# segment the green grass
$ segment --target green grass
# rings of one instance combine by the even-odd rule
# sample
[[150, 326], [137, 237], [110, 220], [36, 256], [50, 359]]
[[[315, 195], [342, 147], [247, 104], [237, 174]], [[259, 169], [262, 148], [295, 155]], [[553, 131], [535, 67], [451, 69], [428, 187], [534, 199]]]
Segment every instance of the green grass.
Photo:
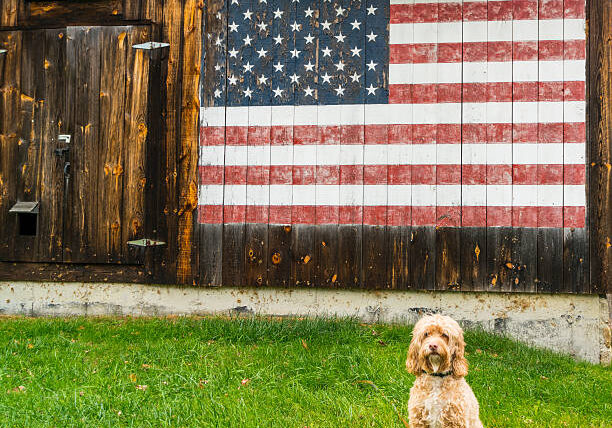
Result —
[[[391, 403], [407, 418], [407, 402], [413, 379], [405, 370], [405, 355], [410, 337], [410, 327], [382, 325], [369, 326], [350, 321], [193, 318], [155, 319], [46, 319], [0, 318], [0, 427], [71, 426], [201, 426], [238, 427], [402, 427]], [[610, 427], [612, 419], [612, 369], [576, 362], [568, 358], [479, 332], [466, 332], [467, 350], [471, 368], [468, 380], [481, 404], [481, 417], [486, 427]], [[359, 380], [372, 380], [385, 395], [366, 384]]]

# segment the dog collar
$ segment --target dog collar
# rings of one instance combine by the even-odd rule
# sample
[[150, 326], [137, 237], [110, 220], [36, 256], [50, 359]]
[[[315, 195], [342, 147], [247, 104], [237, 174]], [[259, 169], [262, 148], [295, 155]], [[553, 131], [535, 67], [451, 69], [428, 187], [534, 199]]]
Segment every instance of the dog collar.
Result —
[[424, 370], [423, 369], [423, 373], [431, 376], [440, 377], [444, 377], [448, 376], [452, 374], [452, 371], [449, 371], [441, 373], [429, 373]]

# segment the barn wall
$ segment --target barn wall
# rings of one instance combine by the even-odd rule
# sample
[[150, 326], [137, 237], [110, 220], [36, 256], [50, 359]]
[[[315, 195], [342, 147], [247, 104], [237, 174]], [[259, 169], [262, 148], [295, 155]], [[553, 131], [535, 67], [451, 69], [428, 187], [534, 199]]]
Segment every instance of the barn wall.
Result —
[[[272, 6], [209, 1], [204, 16], [199, 204], [200, 282], [204, 285], [255, 286], [315, 286], [349, 288], [537, 292], [600, 293], [607, 288], [600, 275], [590, 281], [587, 200], [591, 200], [585, 170], [596, 140], [586, 129], [595, 122], [585, 114], [585, 90], [587, 51], [603, 44], [601, 36], [587, 36], [585, 4], [581, 1], [471, 2], [396, 2], [375, 4], [390, 22], [387, 47], [392, 64], [380, 81], [363, 68], [366, 81], [387, 92], [389, 104], [369, 103], [366, 92], [355, 92], [349, 105], [331, 99], [324, 82], [301, 72], [302, 83], [287, 85], [271, 68], [280, 60], [285, 61], [287, 78], [312, 56], [322, 75], [326, 59], [302, 39], [308, 32], [338, 52], [345, 47], [320, 26], [335, 6], [314, 4], [314, 15], [306, 10], [311, 2], [285, 8], [284, 24], [275, 19]], [[361, 16], [366, 28], [379, 31], [363, 3], [350, 1], [350, 8], [364, 8]], [[332, 13], [328, 19], [348, 36], [353, 29], [343, 17]], [[285, 31], [292, 36], [278, 46], [270, 38]], [[306, 84], [319, 92], [320, 102], [305, 96]], [[248, 60], [258, 67], [254, 75], [239, 70]], [[417, 160], [430, 150], [433, 157], [427, 162]], [[272, 82], [261, 82], [257, 73], [271, 76]], [[364, 66], [370, 57], [366, 43], [363, 54]], [[455, 77], [450, 70], [456, 64], [461, 71]], [[589, 74], [608, 69], [593, 66]], [[277, 97], [273, 85], [286, 91]], [[290, 28], [294, 19], [300, 26], [297, 31]], [[339, 81], [352, 91], [350, 81]], [[598, 194], [609, 192], [599, 185]]]

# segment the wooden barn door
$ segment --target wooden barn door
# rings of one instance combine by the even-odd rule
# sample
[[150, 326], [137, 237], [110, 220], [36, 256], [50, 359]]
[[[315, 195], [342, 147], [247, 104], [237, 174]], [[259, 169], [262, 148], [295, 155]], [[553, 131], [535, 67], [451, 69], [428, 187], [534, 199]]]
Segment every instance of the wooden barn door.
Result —
[[[147, 107], [149, 84], [149, 55], [131, 46], [151, 40], [150, 26], [122, 26], [118, 27], [69, 27], [65, 29], [0, 32], [0, 48], [7, 51], [0, 55], [0, 229], [0, 260], [17, 261], [100, 263], [141, 263], [141, 256], [127, 245], [127, 241], [144, 237], [146, 169]], [[29, 202], [25, 209], [33, 208], [35, 220], [34, 229], [23, 230], [22, 219], [28, 215], [11, 212], [18, 202]]]
[[127, 246], [127, 241], [144, 237], [145, 154], [147, 131], [147, 101], [149, 82], [149, 54], [131, 47], [150, 40], [150, 26], [126, 26], [122, 27], [68, 27], [67, 32], [66, 61], [67, 132], [73, 136], [70, 145], [70, 176], [66, 193], [67, 197], [64, 239], [64, 261], [74, 262], [121, 263], [141, 263], [139, 255]]
[[[59, 146], [58, 137], [62, 132], [65, 113], [64, 63], [66, 42], [64, 30], [0, 31], [0, 49], [5, 50], [0, 55], [0, 260], [21, 261], [62, 261], [63, 199], [63, 165], [54, 153]], [[18, 202], [25, 203], [23, 207], [16, 206]]]

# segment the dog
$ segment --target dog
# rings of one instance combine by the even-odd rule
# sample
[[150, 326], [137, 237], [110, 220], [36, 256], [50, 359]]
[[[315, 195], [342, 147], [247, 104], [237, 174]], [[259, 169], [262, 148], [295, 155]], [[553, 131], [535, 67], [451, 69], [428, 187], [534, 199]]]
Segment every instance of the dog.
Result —
[[482, 428], [483, 426], [479, 418], [479, 404], [472, 390], [464, 378], [468, 372], [468, 364], [464, 354], [465, 343], [462, 330], [458, 323], [450, 317], [437, 314], [425, 316], [418, 321], [414, 328], [406, 363], [406, 369], [417, 377], [410, 391], [409, 404], [409, 419], [411, 428]]

